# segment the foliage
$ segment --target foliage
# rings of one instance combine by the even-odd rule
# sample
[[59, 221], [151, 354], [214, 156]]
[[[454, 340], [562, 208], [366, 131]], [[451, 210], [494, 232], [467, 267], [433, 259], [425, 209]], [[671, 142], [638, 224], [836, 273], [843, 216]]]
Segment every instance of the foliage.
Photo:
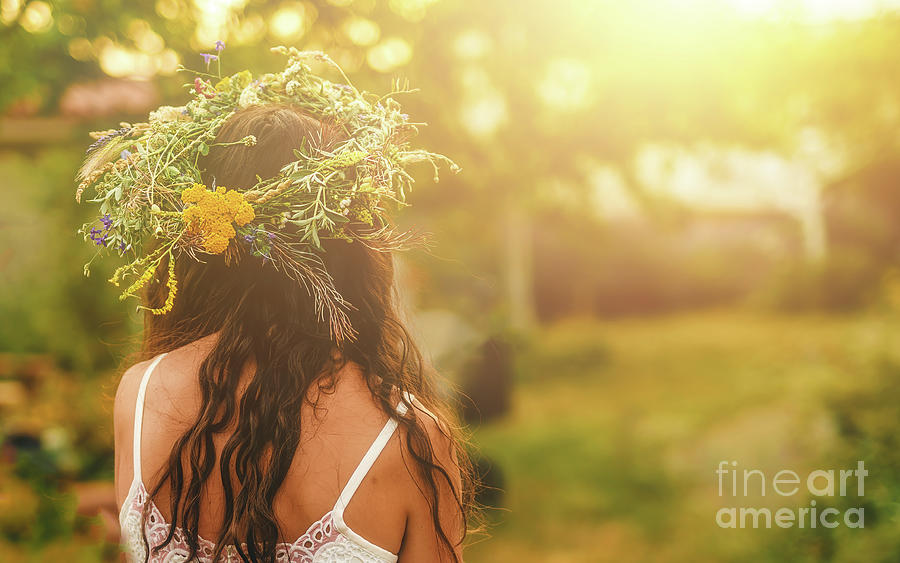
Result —
[[71, 369], [77, 373], [89, 374], [115, 367], [131, 345], [129, 338], [134, 328], [127, 309], [117, 304], [110, 286], [104, 281], [114, 272], [110, 264], [97, 264], [95, 277], [85, 279], [80, 270], [92, 253], [75, 235], [75, 226], [85, 221], [87, 213], [65, 194], [80, 160], [78, 147], [57, 146], [43, 149], [30, 154], [3, 153], [0, 157], [4, 180], [4, 205], [0, 210], [0, 222], [6, 226], [0, 243], [4, 264], [0, 271], [0, 318], [0, 341], [4, 352], [15, 354], [48, 354], [64, 369]]
[[[3, 456], [11, 462], [0, 464], [0, 541], [0, 556], [16, 545], [28, 550], [46, 554], [55, 549], [80, 553], [99, 553], [103, 546], [96, 538], [83, 538], [97, 529], [87, 518], [75, 514], [77, 499], [71, 488], [74, 482], [112, 480], [111, 462], [112, 456], [111, 407], [112, 384], [97, 376], [81, 377], [56, 367], [50, 358], [38, 356], [21, 356], [4, 362], [1, 374], [8, 392], [0, 420], [0, 441], [3, 445]], [[94, 392], [84, 393], [86, 384], [91, 384]]]
[[[900, 441], [894, 424], [900, 417], [900, 365], [895, 355], [889, 352], [876, 361], [875, 369], [852, 391], [829, 396], [828, 404], [839, 431], [839, 445], [834, 455], [835, 463], [848, 466], [864, 459], [872, 479], [868, 484], [865, 495], [866, 521], [866, 538], [846, 532], [818, 540], [826, 543], [833, 555], [830, 560], [839, 563], [858, 561], [886, 562], [894, 560], [900, 548], [900, 535], [897, 531], [900, 518]], [[836, 499], [838, 508], [845, 508], [852, 499]]]

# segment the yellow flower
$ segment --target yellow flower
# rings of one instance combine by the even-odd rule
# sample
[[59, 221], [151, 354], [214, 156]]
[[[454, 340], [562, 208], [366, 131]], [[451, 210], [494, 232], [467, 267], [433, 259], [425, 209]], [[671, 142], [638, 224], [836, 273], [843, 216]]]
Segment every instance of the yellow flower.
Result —
[[163, 306], [159, 308], [152, 308], [148, 309], [153, 315], [161, 315], [170, 312], [173, 308], [175, 299], [177, 292], [177, 282], [175, 274], [175, 258], [171, 253], [168, 258], [167, 287], [167, 297]]
[[138, 279], [135, 280], [119, 297], [120, 300], [124, 300], [128, 297], [134, 295], [150, 281], [153, 277], [158, 264], [158, 262], [149, 266]]
[[227, 248], [230, 238], [218, 233], [206, 236], [204, 243], [205, 249], [212, 254], [218, 254], [224, 252]]
[[196, 183], [182, 192], [182, 201], [189, 206], [183, 210], [183, 218], [190, 231], [197, 232], [202, 236], [204, 250], [211, 254], [220, 254], [226, 250], [230, 241], [236, 234], [233, 223], [243, 227], [255, 218], [255, 212], [242, 193], [219, 186], [215, 191], [208, 190], [205, 185]]
[[225, 92], [231, 88], [231, 77], [223, 77], [220, 81], [216, 83], [214, 87], [217, 92]]

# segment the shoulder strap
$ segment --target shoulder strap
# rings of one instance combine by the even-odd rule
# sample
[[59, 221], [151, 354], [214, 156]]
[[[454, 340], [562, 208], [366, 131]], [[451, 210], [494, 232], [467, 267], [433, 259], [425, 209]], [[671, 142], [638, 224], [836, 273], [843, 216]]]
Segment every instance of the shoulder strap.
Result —
[[135, 481], [141, 481], [141, 468], [140, 449], [143, 409], [146, 391], [150, 376], [157, 365], [166, 354], [166, 352], [157, 356], [150, 364], [145, 371], [140, 384], [136, 401], [134, 420], [133, 457], [133, 472]]
[[[341, 493], [335, 505], [333, 510], [338, 513], [342, 513], [349, 503], [364, 478], [387, 444], [398, 425], [398, 421], [395, 418], [391, 417], [373, 442], [346, 484]], [[406, 402], [402, 401], [397, 405], [397, 410], [400, 415], [406, 414], [407, 409]]]

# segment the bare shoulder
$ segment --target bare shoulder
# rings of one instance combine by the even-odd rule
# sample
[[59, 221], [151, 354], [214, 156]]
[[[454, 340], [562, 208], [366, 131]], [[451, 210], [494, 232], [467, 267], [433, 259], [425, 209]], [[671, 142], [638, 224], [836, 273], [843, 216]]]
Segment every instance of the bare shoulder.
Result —
[[[425, 560], [438, 561], [453, 560], [440, 535], [455, 546], [453, 550], [461, 561], [460, 543], [465, 529], [460, 508], [461, 496], [461, 471], [457, 455], [455, 443], [447, 423], [428, 409], [417, 399], [410, 397], [411, 407], [419, 437], [410, 436], [411, 430], [403, 427], [400, 432], [400, 447], [411, 486], [407, 498], [408, 513], [406, 534], [400, 555], [400, 561], [418, 561]], [[431, 466], [427, 467], [418, 460], [422, 458], [428, 459], [430, 450]], [[440, 531], [436, 525], [434, 514], [438, 513]], [[427, 438], [427, 444], [422, 441], [422, 437]]]
[[[415, 425], [421, 429], [427, 438], [431, 448], [435, 470], [440, 473], [446, 472], [445, 481], [448, 476], [457, 488], [460, 480], [460, 470], [454, 441], [447, 421], [440, 418], [414, 397], [409, 396], [409, 400], [415, 420]], [[408, 451], [410, 447], [410, 442], [407, 438], [409, 430], [405, 428], [400, 431], [403, 439], [405, 454], [411, 454], [415, 452]]]
[[[141, 382], [147, 370], [154, 362], [158, 362], [148, 386], [145, 405], [151, 410], [163, 412], [168, 416], [173, 414], [170, 407], [180, 404], [192, 404], [198, 392], [196, 374], [199, 366], [210, 351], [215, 341], [215, 335], [201, 338], [178, 348], [133, 365], [124, 372], [117, 389], [115, 410], [122, 413], [122, 420], [131, 420]], [[116, 420], [120, 419], [117, 413]]]
[[114, 407], [114, 417], [116, 425], [130, 421], [133, 417], [136, 400], [142, 377], [153, 360], [148, 360], [137, 363], [125, 370], [119, 382], [116, 393]]

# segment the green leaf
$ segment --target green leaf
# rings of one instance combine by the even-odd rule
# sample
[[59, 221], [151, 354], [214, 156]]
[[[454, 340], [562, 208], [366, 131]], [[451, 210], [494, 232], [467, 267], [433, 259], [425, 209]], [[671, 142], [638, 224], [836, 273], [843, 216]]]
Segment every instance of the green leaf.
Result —
[[204, 142], [199, 143], [199, 150], [200, 154], [204, 156], [208, 155], [209, 149], [208, 145]]
[[337, 223], [344, 223], [349, 222], [349, 218], [340, 213], [327, 208], [325, 208], [325, 214], [328, 218]]
[[305, 226], [316, 220], [319, 217], [308, 217], [310, 218], [289, 220], [289, 222], [299, 227]]

